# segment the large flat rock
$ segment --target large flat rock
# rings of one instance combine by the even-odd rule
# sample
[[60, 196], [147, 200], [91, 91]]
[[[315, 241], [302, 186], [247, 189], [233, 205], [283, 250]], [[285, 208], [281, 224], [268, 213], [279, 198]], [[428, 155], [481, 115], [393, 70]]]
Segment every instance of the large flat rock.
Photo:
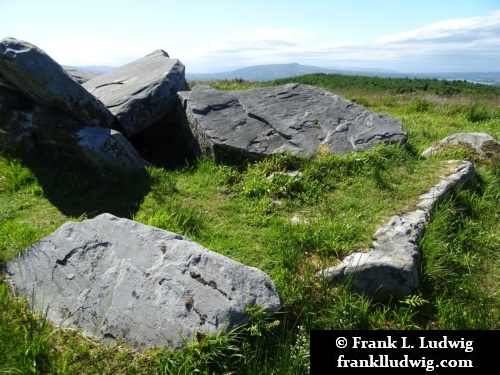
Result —
[[400, 121], [389, 115], [376, 114], [357, 104], [325, 90], [312, 86], [300, 84], [288, 84], [280, 87], [260, 88], [243, 91], [219, 91], [205, 85], [196, 85], [192, 91], [179, 92], [183, 129], [189, 134], [191, 147], [195, 153], [209, 155], [220, 161], [233, 161], [237, 159], [260, 159], [268, 155], [287, 152], [302, 156], [313, 156], [319, 153], [344, 154], [361, 150], [371, 149], [382, 143], [406, 142], [407, 136]]
[[178, 90], [188, 90], [188, 85], [185, 79], [185, 66], [177, 59], [170, 59], [168, 54], [162, 50], [157, 50], [144, 57], [106, 73], [97, 76], [83, 83], [85, 88], [103, 102], [118, 119], [122, 127], [122, 131], [126, 136], [130, 137], [160, 120], [170, 113], [175, 114], [175, 110]]
[[5, 38], [0, 43], [0, 84], [30, 97], [34, 102], [55, 108], [74, 118], [87, 126], [97, 126], [111, 128], [115, 127], [115, 118], [104, 105], [67, 74], [63, 68], [41, 49], [30, 43], [12, 38]]
[[18, 294], [31, 296], [37, 309], [48, 309], [48, 319], [55, 324], [67, 327], [80, 328], [86, 333], [97, 337], [104, 342], [112, 342], [118, 339], [140, 350], [150, 347], [168, 346], [174, 349], [183, 346], [181, 335], [190, 342], [192, 336], [211, 334], [240, 325], [248, 319], [246, 308], [247, 304], [262, 306], [267, 311], [276, 311], [280, 305], [280, 300], [272, 280], [262, 271], [242, 264], [209, 250], [183, 236], [108, 214], [103, 214], [94, 218], [77, 223], [67, 222], [50, 235], [29, 247], [18, 256], [6, 264], [6, 276]]

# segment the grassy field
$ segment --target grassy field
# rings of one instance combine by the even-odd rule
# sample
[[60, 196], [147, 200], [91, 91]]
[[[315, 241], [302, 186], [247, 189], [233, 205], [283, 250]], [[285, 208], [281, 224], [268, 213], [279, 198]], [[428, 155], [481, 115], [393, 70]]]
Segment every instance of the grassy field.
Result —
[[[6, 261], [68, 220], [82, 220], [107, 212], [185, 235], [206, 247], [248, 265], [260, 268], [273, 278], [283, 303], [282, 309], [271, 317], [254, 308], [249, 323], [231, 333], [201, 340], [176, 353], [163, 349], [153, 349], [139, 354], [122, 344], [107, 349], [78, 331], [53, 327], [44, 318], [44, 312], [33, 312], [27, 299], [13, 295], [4, 281], [0, 282], [0, 373], [43, 374], [309, 374], [309, 331], [313, 329], [494, 330], [500, 329], [500, 204], [500, 156], [484, 160], [466, 148], [450, 148], [432, 159], [421, 159], [418, 154], [435, 142], [453, 133], [484, 131], [500, 140], [500, 92], [460, 82], [443, 91], [439, 85], [403, 82], [399, 87], [392, 82], [370, 85], [352, 81], [350, 85], [334, 75], [311, 75], [295, 79], [323, 87], [379, 113], [388, 113], [401, 120], [410, 137], [406, 145], [381, 146], [372, 151], [343, 156], [320, 155], [310, 160], [283, 155], [270, 157], [259, 163], [233, 167], [218, 165], [205, 157], [174, 171], [152, 166], [143, 176], [103, 176], [74, 167], [24, 158], [5, 144], [0, 155], [0, 262]], [[369, 248], [375, 230], [393, 215], [413, 209], [418, 196], [437, 183], [447, 159], [466, 159], [476, 163], [478, 185], [444, 199], [434, 211], [421, 246], [423, 254], [421, 287], [405, 299], [377, 303], [354, 293], [345, 285], [326, 283], [315, 277], [317, 270], [333, 265], [350, 252]], [[211, 82], [216, 89], [233, 90], [280, 84], [286, 81], [251, 83], [238, 80]], [[290, 170], [303, 172], [297, 176], [276, 173]]]

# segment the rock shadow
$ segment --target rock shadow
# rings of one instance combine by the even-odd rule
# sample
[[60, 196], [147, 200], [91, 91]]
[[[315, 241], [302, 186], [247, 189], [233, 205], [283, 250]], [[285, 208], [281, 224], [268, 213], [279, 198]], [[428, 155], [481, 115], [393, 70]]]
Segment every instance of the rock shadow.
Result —
[[137, 172], [127, 173], [102, 169], [98, 170], [85, 165], [75, 160], [65, 159], [38, 149], [31, 150], [28, 154], [17, 149], [11, 149], [9, 154], [20, 159], [24, 165], [33, 172], [43, 189], [45, 197], [66, 216], [91, 218], [104, 213], [110, 213], [118, 217], [131, 218], [137, 212], [143, 199], [150, 191], [152, 180], [146, 169]]
[[178, 125], [178, 118], [166, 116], [164, 118], [129, 138], [129, 141], [139, 153], [143, 159], [155, 166], [171, 170], [182, 168], [194, 162], [197, 158], [196, 154], [189, 148], [189, 143], [185, 133]]

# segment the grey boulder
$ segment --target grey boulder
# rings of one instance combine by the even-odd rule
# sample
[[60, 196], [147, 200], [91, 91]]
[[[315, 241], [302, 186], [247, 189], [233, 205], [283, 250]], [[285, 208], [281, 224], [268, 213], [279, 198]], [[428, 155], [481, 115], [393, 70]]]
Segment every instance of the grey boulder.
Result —
[[168, 54], [162, 50], [157, 50], [144, 57], [104, 74], [99, 75], [83, 83], [83, 87], [103, 102], [118, 119], [121, 125], [121, 130], [125, 136], [130, 137], [160, 120], [170, 114], [175, 115], [177, 91], [189, 89], [185, 77], [185, 66], [177, 59], [170, 59]]
[[108, 214], [102, 214], [93, 219], [77, 222], [67, 222], [50, 235], [29, 247], [5, 265], [5, 273], [16, 293], [31, 297], [36, 309], [48, 309], [48, 319], [56, 325], [78, 328], [108, 344], [120, 340], [140, 351], [149, 347], [169, 346], [172, 350], [182, 347], [184, 342], [232, 328], [242, 324], [248, 320], [247, 305], [259, 305], [266, 311], [276, 311], [280, 306], [279, 296], [271, 279], [262, 271], [242, 264], [209, 250], [181, 235]]
[[0, 84], [23, 94], [30, 98], [35, 102], [55, 108], [89, 126], [97, 126], [111, 128], [115, 127], [115, 118], [105, 106], [66, 73], [62, 67], [43, 51], [30, 43], [12, 38], [5, 38], [0, 43]]
[[494, 137], [487, 133], [481, 132], [473, 132], [469, 133], [456, 133], [444, 138], [435, 145], [430, 147], [420, 154], [423, 157], [429, 157], [437, 154], [444, 145], [452, 144], [457, 145], [466, 145], [470, 147], [482, 157], [488, 157], [489, 154], [500, 154], [500, 144]]
[[344, 154], [361, 150], [371, 149], [382, 143], [406, 142], [407, 136], [400, 121], [389, 115], [381, 115], [374, 113], [359, 105], [325, 90], [312, 86], [300, 84], [289, 84], [282, 86], [229, 92], [216, 90], [206, 85], [196, 85], [191, 91], [179, 92], [181, 125], [188, 137], [188, 141], [193, 153], [209, 155], [222, 162], [233, 162], [238, 159], [249, 160], [258, 160], [268, 155], [287, 152], [300, 156], [313, 156], [319, 153]]

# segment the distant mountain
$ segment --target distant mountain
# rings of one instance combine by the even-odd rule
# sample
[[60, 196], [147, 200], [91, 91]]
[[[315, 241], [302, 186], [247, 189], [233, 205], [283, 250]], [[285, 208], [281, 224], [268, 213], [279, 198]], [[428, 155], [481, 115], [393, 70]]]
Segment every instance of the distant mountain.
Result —
[[388, 69], [374, 68], [358, 67], [342, 68], [338, 67], [334, 66], [336, 67], [328, 67], [329, 69], [333, 69], [340, 70], [344, 72], [348, 71], [349, 72], [354, 72], [359, 73], [364, 72], [380, 74], [402, 74], [402, 73], [395, 70]]
[[290, 63], [286, 64], [273, 64], [252, 66], [228, 72], [212, 73], [186, 73], [186, 79], [189, 81], [202, 81], [228, 79], [243, 79], [249, 81], [268, 81], [276, 79], [293, 77], [307, 74], [318, 73], [337, 74], [360, 75], [395, 76], [402, 76], [403, 74], [397, 71], [384, 69], [362, 68], [343, 69], [339, 68], [329, 68], [312, 66], [295, 63]]
[[273, 64], [252, 66], [228, 72], [212, 73], [186, 73], [186, 79], [189, 81], [201, 81], [227, 79], [243, 79], [249, 81], [267, 81], [281, 78], [285, 78], [315, 73], [343, 74], [343, 70], [311, 66], [294, 63], [290, 63], [288, 64]]
[[341, 70], [311, 66], [296, 64], [298, 63], [290, 63], [288, 64], [279, 64], [259, 65], [247, 67], [230, 72], [212, 73], [187, 73], [185, 78], [189, 81], [194, 80], [199, 80], [203, 81], [208, 80], [231, 79], [243, 79], [249, 81], [267, 81], [281, 78], [285, 78], [314, 73], [341, 73]]
[[[340, 74], [348, 75], [371, 76], [401, 78], [425, 78], [451, 80], [465, 80], [469, 82], [500, 86], [500, 72], [485, 72], [439, 73], [402, 73], [394, 70], [371, 68], [354, 67], [349, 69], [333, 67], [328, 68], [305, 65], [294, 63], [278, 64], [259, 65], [251, 66], [228, 72], [212, 73], [192, 73], [186, 72], [186, 81], [205, 81], [229, 79], [242, 79], [248, 81], [269, 81], [282, 78], [286, 78], [315, 73]], [[66, 69], [80, 72], [87, 72], [91, 75], [102, 74], [116, 69], [116, 67], [108, 66], [62, 66]]]
[[205, 81], [229, 79], [242, 79], [248, 81], [270, 81], [276, 79], [293, 77], [307, 74], [318, 73], [371, 76], [402, 78], [430, 78], [450, 80], [466, 80], [470, 82], [480, 83], [500, 86], [500, 72], [482, 73], [473, 72], [461, 73], [402, 73], [397, 71], [385, 69], [361, 68], [342, 69], [338, 68], [327, 68], [304, 65], [293, 63], [287, 64], [273, 64], [252, 66], [228, 72], [212, 73], [186, 73], [186, 81]]

